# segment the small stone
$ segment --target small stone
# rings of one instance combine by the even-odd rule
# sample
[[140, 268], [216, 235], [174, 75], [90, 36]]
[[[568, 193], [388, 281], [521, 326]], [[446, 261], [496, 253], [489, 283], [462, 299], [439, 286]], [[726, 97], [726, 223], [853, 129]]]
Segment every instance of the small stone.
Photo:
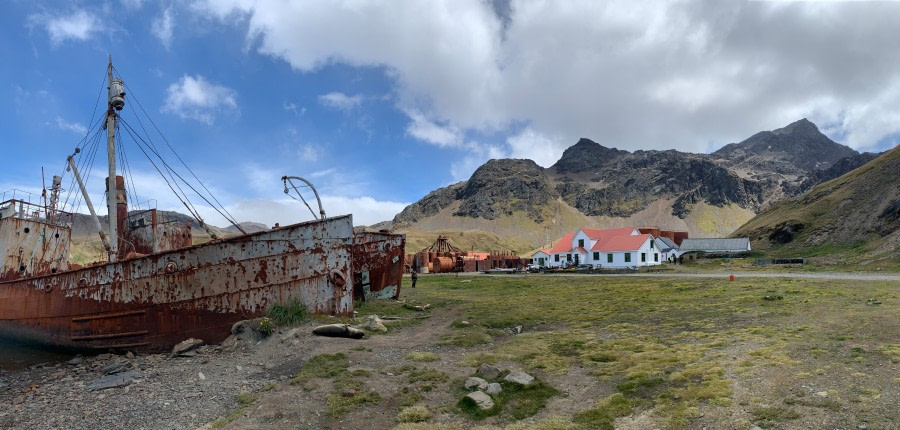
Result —
[[127, 359], [131, 359], [130, 360], [135, 358], [135, 354], [130, 351], [127, 351], [125, 355]]
[[471, 322], [464, 320], [462, 322], [461, 320], [459, 324], [462, 326], [469, 326]]
[[79, 354], [67, 362], [67, 364], [71, 366], [75, 366], [81, 364], [83, 361], [83, 357]]
[[198, 377], [201, 381], [206, 380], [206, 376], [201, 372], [199, 372], [198, 375]]
[[501, 373], [499, 369], [493, 366], [486, 364], [482, 364], [478, 370], [478, 374], [482, 376], [487, 379], [496, 379]]
[[467, 398], [474, 402], [477, 407], [481, 410], [486, 410], [490, 409], [494, 407], [494, 403], [490, 396], [481, 391], [474, 391], [474, 392], [467, 394], [466, 397]]
[[534, 377], [524, 372], [520, 371], [511, 371], [504, 379], [505, 381], [525, 386], [527, 386], [534, 382]]
[[173, 349], [170, 357], [178, 356], [190, 351], [192, 351], [204, 344], [204, 341], [199, 339], [194, 338], [190, 338], [183, 341], [176, 345]]
[[112, 354], [106, 353], [102, 353], [104, 354], [99, 354], [96, 358], [96, 360], [107, 360], [111, 358], [112, 358]]
[[863, 424], [860, 424], [856, 427], [860, 430], [867, 430], [868, 428], [866, 423], [862, 423]]
[[356, 391], [352, 389], [347, 389], [341, 392], [343, 397], [353, 397], [356, 395]]
[[120, 360], [114, 360], [116, 361], [111, 361], [101, 368], [100, 371], [105, 374], [108, 375], [120, 373], [128, 369], [129, 365], [128, 361]]
[[121, 387], [130, 384], [132, 381], [140, 376], [140, 371], [134, 370], [110, 375], [106, 375], [90, 383], [86, 387], [88, 391], [96, 391], [111, 388]]
[[471, 390], [473, 389], [482, 390], [486, 389], [488, 386], [488, 382], [482, 378], [476, 377], [470, 377], [466, 379], [464, 384], [465, 388]]
[[503, 391], [502, 386], [498, 383], [490, 383], [485, 391], [488, 394], [493, 396], [498, 394], [502, 392]]
[[816, 396], [824, 398], [828, 397], [828, 392], [826, 391], [820, 391], [815, 393]]
[[755, 425], [753, 426], [752, 426], [750, 430], [764, 430], [760, 427]]

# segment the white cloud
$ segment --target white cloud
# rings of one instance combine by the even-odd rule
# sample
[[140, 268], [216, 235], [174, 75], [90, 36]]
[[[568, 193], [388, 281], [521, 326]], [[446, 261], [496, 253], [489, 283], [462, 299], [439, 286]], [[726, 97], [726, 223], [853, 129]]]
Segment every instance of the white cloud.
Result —
[[44, 14], [37, 14], [29, 16], [29, 21], [43, 26], [47, 32], [53, 45], [58, 45], [67, 40], [77, 40], [81, 41], [89, 39], [92, 35], [100, 30], [100, 20], [93, 14], [84, 10], [79, 9], [72, 12], [72, 14], [52, 16]]
[[70, 131], [78, 135], [83, 136], [88, 132], [87, 128], [83, 125], [79, 123], [75, 122], [69, 122], [65, 120], [61, 117], [57, 115], [55, 122], [58, 128], [65, 131]]
[[511, 149], [511, 158], [526, 158], [531, 159], [541, 166], [548, 167], [554, 164], [561, 157], [563, 152], [572, 143], [558, 138], [550, 138], [539, 133], [530, 128], [526, 128], [519, 133], [507, 139], [507, 143]]
[[361, 104], [363, 100], [362, 95], [357, 95], [349, 96], [340, 92], [333, 92], [319, 96], [319, 102], [324, 106], [344, 111], [351, 110]]
[[166, 49], [170, 49], [173, 37], [174, 19], [172, 9], [172, 7], [168, 7], [163, 12], [161, 16], [157, 18], [152, 22], [151, 29], [152, 33], [159, 39]]
[[444, 147], [456, 147], [462, 145], [463, 141], [463, 134], [461, 130], [451, 126], [441, 126], [431, 121], [424, 115], [415, 111], [411, 111], [406, 113], [413, 121], [406, 127], [406, 133], [411, 136], [429, 143]]
[[557, 145], [573, 145], [579, 137], [588, 137], [605, 145], [633, 150], [672, 148], [698, 152], [744, 138], [760, 130], [774, 129], [805, 116], [813, 121], [840, 118], [833, 129], [855, 148], [865, 148], [900, 130], [900, 108], [892, 91], [900, 57], [885, 55], [900, 38], [900, 2], [717, 2], [705, 0], [610, 1], [574, 0], [565, 2], [512, 0], [508, 3], [476, 0], [438, 0], [426, 2], [378, 2], [351, 0], [282, 3], [257, 0], [208, 1], [198, 8], [229, 23], [247, 25], [247, 44], [302, 71], [312, 71], [332, 63], [381, 68], [393, 80], [398, 108], [410, 114], [409, 135], [444, 147], [459, 147], [469, 133], [509, 132], [524, 126], [528, 132], [507, 139], [507, 149], [518, 156], [547, 157], [540, 136], [550, 136]]
[[192, 119], [212, 125], [217, 115], [223, 113], [238, 113], [238, 108], [236, 98], [236, 92], [232, 89], [209, 82], [202, 75], [190, 76], [185, 74], [182, 78], [168, 87], [166, 100], [161, 110], [165, 112], [172, 113], [186, 119]]

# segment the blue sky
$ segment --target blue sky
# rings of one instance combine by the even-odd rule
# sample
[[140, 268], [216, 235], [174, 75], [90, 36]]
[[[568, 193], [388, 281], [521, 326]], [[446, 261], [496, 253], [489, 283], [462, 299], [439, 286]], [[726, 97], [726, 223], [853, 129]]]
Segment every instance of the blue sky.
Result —
[[[291, 222], [310, 218], [299, 205], [284, 198], [279, 178], [284, 174], [304, 176], [318, 186], [329, 214], [353, 213], [358, 225], [384, 220], [435, 188], [466, 179], [486, 159], [502, 157], [530, 158], [547, 167], [581, 136], [620, 149], [669, 149], [703, 153], [806, 116], [828, 135], [859, 150], [885, 150], [897, 144], [900, 134], [900, 62], [890, 41], [900, 40], [900, 3], [770, 2], [670, 2], [635, 5], [631, 2], [451, 1], [233, 1], [157, 2], [146, 0], [49, 2], [12, 0], [1, 5], [0, 72], [0, 138], [6, 163], [0, 174], [0, 188], [39, 189], [41, 166], [48, 177], [62, 172], [64, 162], [89, 125], [109, 53], [129, 89], [124, 117], [127, 122], [142, 106], [201, 179], [240, 221]], [[138, 151], [125, 142], [138, 199], [154, 198], [161, 209], [183, 210]], [[103, 202], [100, 174], [91, 178], [94, 202]], [[201, 209], [212, 224], [225, 224], [208, 208]]]

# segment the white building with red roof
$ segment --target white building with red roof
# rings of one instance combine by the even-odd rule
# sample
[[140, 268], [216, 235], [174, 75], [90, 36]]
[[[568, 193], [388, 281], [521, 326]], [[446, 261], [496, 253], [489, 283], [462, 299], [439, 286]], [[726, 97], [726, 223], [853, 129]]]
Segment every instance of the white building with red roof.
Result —
[[531, 257], [533, 262], [532, 264], [543, 267], [548, 267], [552, 258], [549, 250], [542, 249], [535, 252]]
[[548, 267], [566, 267], [576, 265], [586, 264], [602, 268], [618, 268], [647, 266], [661, 264], [661, 250], [656, 238], [649, 234], [641, 234], [637, 228], [632, 227], [605, 229], [594, 229], [582, 228], [573, 233], [566, 234], [550, 250], [545, 252], [549, 259]]

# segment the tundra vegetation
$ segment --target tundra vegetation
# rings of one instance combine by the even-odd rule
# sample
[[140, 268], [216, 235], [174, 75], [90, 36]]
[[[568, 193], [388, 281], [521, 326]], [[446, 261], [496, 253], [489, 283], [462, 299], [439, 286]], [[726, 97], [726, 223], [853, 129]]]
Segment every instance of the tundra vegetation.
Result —
[[[330, 381], [321, 394], [325, 412], [334, 419], [376, 425], [375, 414], [393, 417], [385, 427], [420, 429], [504, 428], [509, 429], [712, 428], [789, 428], [793, 427], [888, 428], [899, 419], [895, 406], [900, 364], [900, 321], [896, 318], [900, 296], [896, 281], [789, 279], [740, 277], [731, 282], [725, 273], [720, 279], [704, 279], [598, 276], [472, 276], [432, 275], [419, 277], [419, 289], [402, 289], [403, 300], [433, 304], [426, 312], [411, 311], [392, 301], [371, 301], [359, 306], [361, 318], [371, 313], [406, 316], [386, 334], [360, 340], [328, 344], [330, 354], [311, 357], [281, 392], [302, 389], [313, 381]], [[495, 366], [503, 373], [496, 379], [504, 391], [492, 395], [494, 407], [485, 411], [464, 400], [463, 381], [484, 364]], [[503, 375], [515, 368], [535, 376], [533, 385], [522, 387], [503, 381]], [[396, 349], [395, 359], [379, 360], [379, 356]], [[267, 393], [257, 393], [257, 403], [265, 402]], [[244, 428], [260, 423], [250, 416]]]

